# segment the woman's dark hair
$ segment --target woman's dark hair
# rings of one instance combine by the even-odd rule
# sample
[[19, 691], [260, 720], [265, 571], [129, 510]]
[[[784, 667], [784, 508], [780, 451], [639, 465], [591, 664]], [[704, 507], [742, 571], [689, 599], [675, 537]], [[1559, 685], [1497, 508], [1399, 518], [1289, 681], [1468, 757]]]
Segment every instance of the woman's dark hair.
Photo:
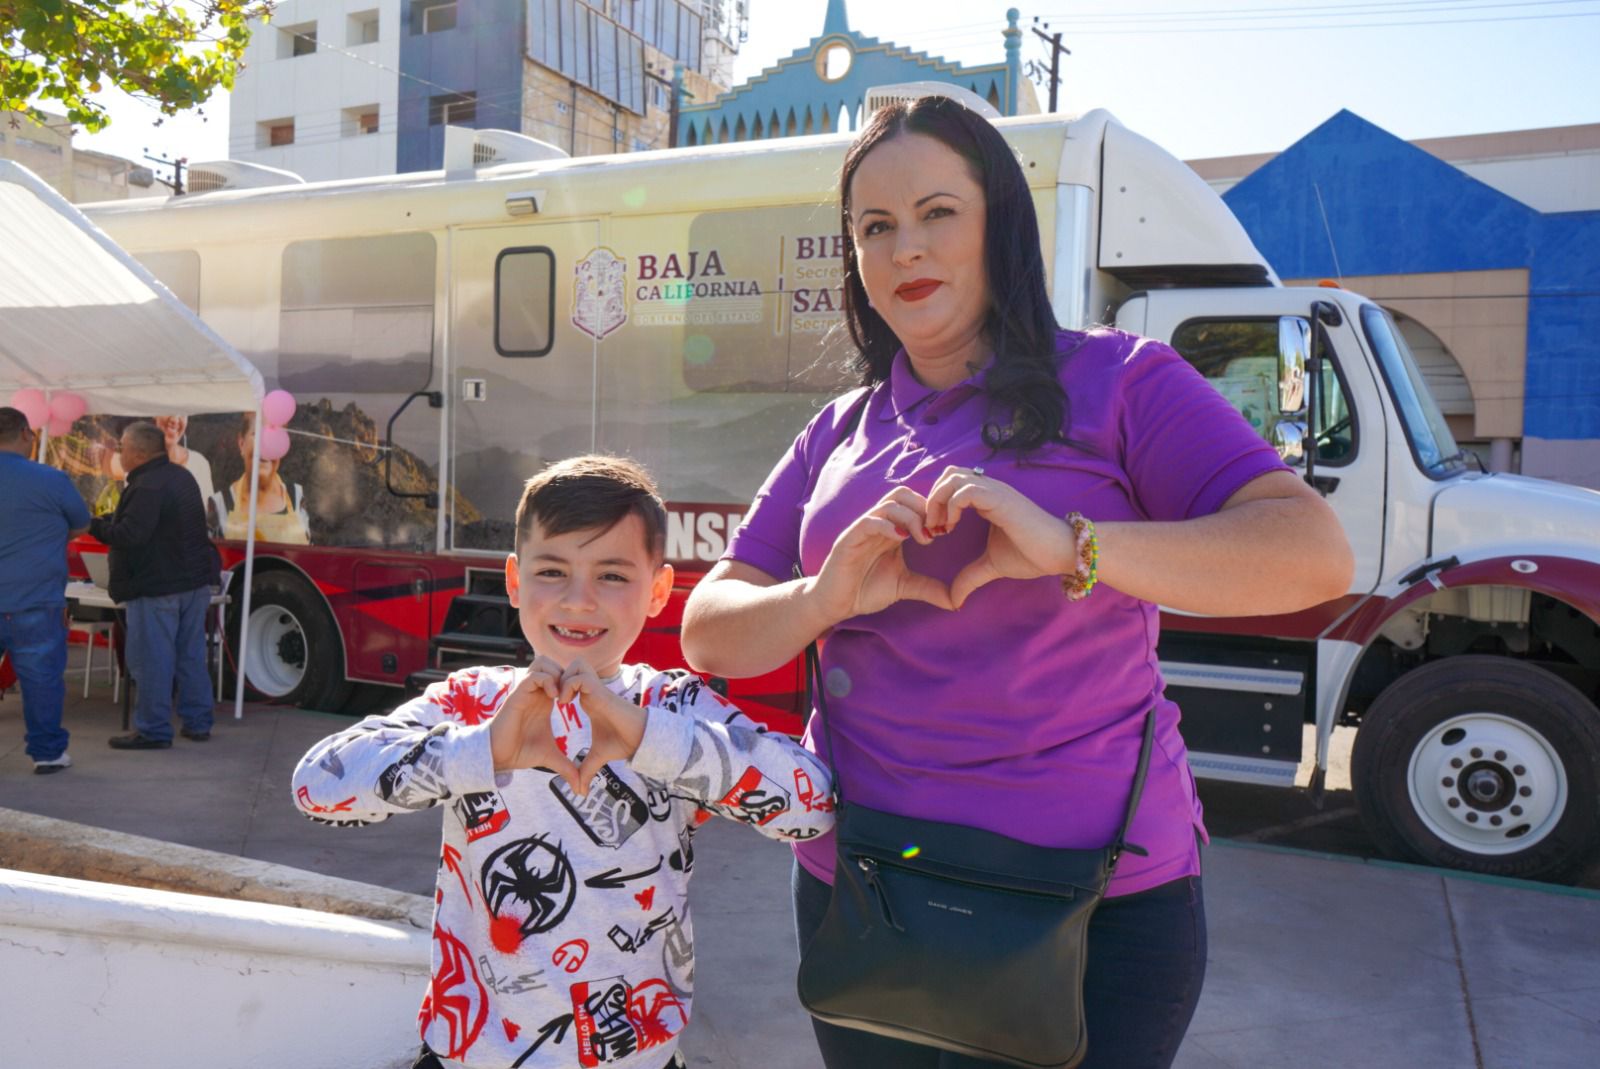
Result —
[[886, 380], [901, 343], [883, 317], [869, 304], [855, 251], [850, 199], [852, 179], [864, 158], [880, 144], [906, 132], [933, 137], [966, 161], [986, 200], [984, 258], [991, 303], [982, 331], [995, 356], [985, 381], [991, 407], [1006, 423], [987, 422], [982, 435], [991, 447], [1027, 450], [1065, 436], [1069, 414], [1068, 399], [1057, 378], [1056, 336], [1059, 329], [1048, 296], [1035, 209], [1023, 170], [1008, 143], [988, 120], [950, 97], [929, 96], [880, 108], [847, 151], [841, 175], [841, 217], [844, 240], [843, 302], [845, 321], [859, 353], [853, 365], [867, 386]]

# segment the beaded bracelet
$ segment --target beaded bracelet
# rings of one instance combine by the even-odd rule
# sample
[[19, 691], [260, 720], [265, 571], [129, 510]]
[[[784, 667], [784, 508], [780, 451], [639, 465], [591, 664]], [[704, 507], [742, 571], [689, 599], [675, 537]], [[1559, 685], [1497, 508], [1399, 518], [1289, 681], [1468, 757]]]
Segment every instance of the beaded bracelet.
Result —
[[1077, 566], [1074, 572], [1061, 577], [1063, 593], [1069, 601], [1080, 601], [1087, 598], [1097, 583], [1099, 549], [1094, 523], [1076, 511], [1065, 516], [1066, 521], [1074, 530], [1077, 552]]

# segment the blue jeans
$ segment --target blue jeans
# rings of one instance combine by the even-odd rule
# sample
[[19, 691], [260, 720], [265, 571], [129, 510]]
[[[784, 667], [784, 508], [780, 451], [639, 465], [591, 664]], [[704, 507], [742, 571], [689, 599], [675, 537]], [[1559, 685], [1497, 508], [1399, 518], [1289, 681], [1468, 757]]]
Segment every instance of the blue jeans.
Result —
[[61, 725], [65, 694], [64, 674], [67, 660], [67, 632], [64, 605], [0, 614], [0, 649], [9, 652], [12, 666], [21, 685], [27, 755], [35, 761], [53, 761], [67, 749], [69, 734]]
[[[1091, 918], [1088, 933], [1088, 958], [1083, 990], [1088, 1053], [1077, 1069], [1166, 1069], [1174, 1059], [1198, 1003], [1206, 966], [1206, 928], [1200, 878], [1189, 876], [1142, 892], [1103, 900]], [[977, 1069], [998, 1064], [812, 1020], [823, 1063], [829, 1069]], [[822, 924], [832, 889], [796, 863], [792, 879], [797, 939], [802, 950]]]
[[174, 733], [171, 722], [175, 684], [178, 714], [188, 730], [207, 733], [212, 727], [214, 697], [206, 660], [205, 628], [211, 593], [209, 586], [183, 593], [132, 599], [126, 603], [127, 631], [125, 650], [129, 673], [137, 685], [132, 727], [140, 734], [152, 739], [171, 740]]

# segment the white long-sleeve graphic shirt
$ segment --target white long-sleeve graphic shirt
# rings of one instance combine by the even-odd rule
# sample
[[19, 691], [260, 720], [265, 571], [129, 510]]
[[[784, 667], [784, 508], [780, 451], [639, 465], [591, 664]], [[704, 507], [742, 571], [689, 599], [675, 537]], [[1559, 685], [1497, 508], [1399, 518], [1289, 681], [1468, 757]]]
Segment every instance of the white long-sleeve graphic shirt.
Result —
[[[767, 837], [791, 841], [816, 837], [832, 826], [831, 782], [825, 765], [786, 737], [765, 731], [691, 673], [626, 664], [610, 689], [648, 710], [644, 736], [632, 760], [607, 764], [582, 798], [555, 775], [541, 770], [493, 771], [488, 723], [521, 676], [520, 668], [496, 667], [459, 671], [388, 715], [368, 718], [312, 747], [295, 770], [292, 787], [297, 806], [312, 820], [337, 825], [364, 824], [446, 803], [433, 932], [432, 980], [418, 1016], [421, 1037], [435, 1053], [477, 1069], [659, 1068], [669, 1061], [689, 1017], [693, 990], [693, 936], [687, 901], [695, 829], [711, 812], [750, 824]], [[582, 760], [590, 741], [589, 720], [577, 702], [551, 712], [556, 741], [576, 764]]]

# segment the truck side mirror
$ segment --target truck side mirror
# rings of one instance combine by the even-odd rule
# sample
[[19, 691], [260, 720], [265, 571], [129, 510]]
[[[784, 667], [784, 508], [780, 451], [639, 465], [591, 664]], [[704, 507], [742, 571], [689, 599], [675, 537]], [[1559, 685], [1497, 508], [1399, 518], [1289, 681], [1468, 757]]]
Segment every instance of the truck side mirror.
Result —
[[1311, 329], [1308, 321], [1300, 317], [1286, 316], [1279, 319], [1278, 390], [1280, 414], [1285, 418], [1300, 412], [1306, 405], [1306, 378], [1311, 339]]
[[1298, 466], [1304, 463], [1306, 430], [1305, 424], [1290, 417], [1279, 420], [1273, 427], [1272, 436], [1272, 443], [1285, 463], [1294, 466]]

